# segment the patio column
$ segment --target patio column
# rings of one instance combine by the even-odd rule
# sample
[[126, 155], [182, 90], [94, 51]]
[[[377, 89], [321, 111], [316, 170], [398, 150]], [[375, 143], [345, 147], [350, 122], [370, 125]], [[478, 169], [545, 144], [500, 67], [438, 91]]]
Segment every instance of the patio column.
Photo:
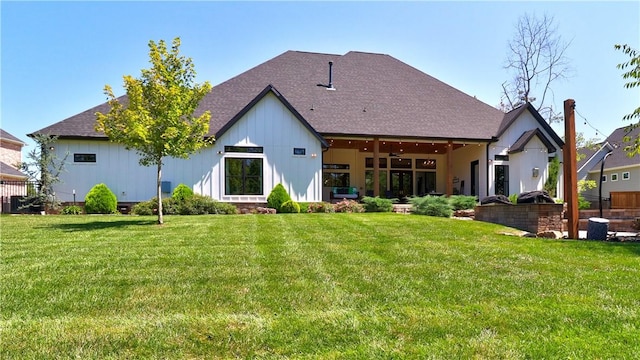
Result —
[[452, 154], [453, 150], [453, 144], [451, 140], [447, 143], [446, 168], [446, 195], [449, 196], [453, 194], [453, 158]]
[[374, 140], [373, 159], [373, 196], [380, 196], [379, 191], [379, 185], [380, 181], [379, 176], [379, 138], [375, 136]]

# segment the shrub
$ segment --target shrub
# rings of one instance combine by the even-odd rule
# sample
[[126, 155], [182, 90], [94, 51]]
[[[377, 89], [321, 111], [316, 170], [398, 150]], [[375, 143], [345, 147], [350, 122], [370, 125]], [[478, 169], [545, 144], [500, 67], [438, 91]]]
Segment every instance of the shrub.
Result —
[[582, 195], [578, 195], [578, 209], [581, 210], [585, 210], [590, 209], [591, 205], [591, 202], [587, 201]]
[[116, 196], [105, 184], [101, 183], [94, 186], [88, 193], [85, 198], [85, 210], [87, 214], [112, 214], [117, 212], [117, 200]]
[[172, 198], [178, 202], [182, 202], [188, 199], [191, 199], [194, 195], [194, 193], [192, 189], [186, 185], [181, 183], [174, 190], [172, 194]]
[[79, 215], [83, 213], [83, 211], [82, 207], [75, 205], [71, 205], [63, 208], [61, 212], [62, 215]]
[[308, 205], [307, 213], [334, 213], [335, 211], [333, 204], [326, 202], [320, 202], [316, 203], [312, 203]]
[[281, 212], [281, 208], [282, 204], [288, 201], [292, 200], [283, 185], [280, 183], [273, 188], [267, 199], [268, 207], [276, 209], [277, 212]]
[[300, 207], [300, 211], [301, 213], [305, 213], [310, 212], [309, 210], [309, 206], [312, 204], [308, 202], [298, 202], [298, 203]]
[[364, 206], [356, 201], [354, 200], [348, 200], [346, 199], [339, 202], [334, 205], [335, 212], [346, 213], [361, 213], [365, 211]]
[[134, 214], [143, 216], [148, 215], [154, 215], [154, 210], [157, 210], [157, 200], [148, 200], [150, 201], [146, 201], [138, 203], [133, 206], [131, 211]]
[[426, 196], [420, 197], [411, 198], [410, 201], [413, 206], [413, 214], [424, 215], [442, 217], [451, 217], [453, 211], [451, 206], [447, 198], [443, 196]]
[[461, 210], [474, 209], [477, 204], [476, 196], [455, 195], [449, 196], [449, 202], [451, 206], [454, 211]]
[[510, 200], [512, 204], [517, 204], [517, 200], [519, 195], [517, 194], [512, 194], [509, 196], [509, 200]]
[[364, 207], [367, 212], [393, 212], [393, 201], [390, 199], [380, 198], [379, 196], [371, 197], [366, 196], [362, 198], [362, 202], [364, 203]]
[[[237, 214], [237, 209], [234, 205], [217, 201], [207, 196], [193, 194], [193, 196], [181, 202], [177, 202], [174, 198], [163, 198], [163, 213], [166, 215], [193, 215], [216, 214]], [[133, 205], [132, 213], [139, 215], [153, 215], [157, 214], [157, 197], [150, 200]]]
[[288, 200], [281, 205], [281, 207], [280, 211], [283, 213], [300, 213], [301, 209], [300, 210], [300, 205], [296, 202], [292, 200]]

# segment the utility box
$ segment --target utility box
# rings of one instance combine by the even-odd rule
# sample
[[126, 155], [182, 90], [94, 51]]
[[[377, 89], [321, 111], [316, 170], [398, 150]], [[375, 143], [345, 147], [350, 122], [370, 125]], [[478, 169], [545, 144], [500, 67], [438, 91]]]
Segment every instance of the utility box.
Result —
[[171, 182], [169, 181], [161, 181], [161, 192], [164, 193], [171, 193]]

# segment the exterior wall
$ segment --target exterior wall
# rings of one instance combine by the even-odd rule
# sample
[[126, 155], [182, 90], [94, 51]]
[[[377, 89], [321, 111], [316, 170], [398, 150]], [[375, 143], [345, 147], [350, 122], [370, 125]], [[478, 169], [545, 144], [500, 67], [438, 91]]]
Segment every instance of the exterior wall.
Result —
[[[611, 169], [605, 169], [602, 175], [606, 175], [607, 181], [602, 183], [602, 198], [610, 198], [610, 192], [617, 191], [640, 191], [640, 164], [639, 166], [615, 168]], [[599, 199], [599, 183], [600, 171], [593, 171], [588, 173], [586, 179], [596, 181], [596, 187], [592, 189], [586, 190], [583, 194], [587, 200]], [[629, 171], [629, 179], [623, 181], [622, 174]], [[615, 181], [612, 181], [612, 174], [617, 174], [619, 180]]]
[[[548, 157], [557, 155], [562, 163], [562, 153], [560, 145], [554, 144], [557, 150], [555, 154], [550, 154], [537, 136], [533, 137], [525, 147], [526, 151], [518, 153], [508, 154], [511, 147], [520, 137], [526, 131], [537, 128], [552, 142], [554, 138], [544, 130], [530, 112], [525, 111], [502, 135], [498, 141], [489, 145], [488, 194], [495, 195], [495, 165], [509, 165], [509, 194], [504, 195], [518, 194], [526, 191], [541, 190], [548, 177]], [[509, 155], [509, 161], [503, 161], [495, 160], [495, 155]], [[558, 197], [562, 196], [562, 174], [558, 179]], [[539, 175], [536, 179], [532, 177], [532, 169], [535, 167], [539, 168]]]
[[22, 145], [16, 144], [12, 142], [9, 142], [3, 139], [0, 139], [0, 161], [15, 168], [15, 165], [22, 162], [21, 153]]
[[[479, 160], [479, 175], [478, 184], [479, 196], [486, 196], [485, 186], [486, 178], [485, 144], [472, 144], [453, 150], [453, 168], [454, 188], [459, 190], [464, 180], [464, 194], [470, 195], [471, 182], [470, 165], [473, 160]], [[323, 164], [349, 164], [350, 170], [325, 170], [325, 172], [349, 172], [350, 186], [357, 187], [361, 195], [365, 195], [366, 184], [365, 171], [370, 170], [365, 167], [366, 158], [373, 158], [373, 152], [361, 152], [356, 149], [338, 149], [330, 148], [323, 156]], [[402, 170], [413, 171], [413, 192], [417, 195], [417, 187], [415, 173], [421, 171], [432, 171], [436, 173], [436, 193], [446, 193], [446, 173], [447, 159], [446, 154], [403, 154], [401, 159], [411, 159], [413, 164], [412, 169], [397, 169]], [[416, 169], [415, 159], [436, 159], [436, 170], [430, 170]], [[323, 201], [330, 201], [330, 187], [324, 186], [323, 191]], [[386, 153], [381, 153], [379, 158], [387, 158], [387, 164], [392, 162]], [[386, 190], [391, 188], [391, 177], [387, 176]], [[390, 171], [390, 166], [385, 170]]]
[[563, 225], [563, 220], [562, 216], [563, 208], [563, 204], [523, 204], [513, 205], [491, 204], [476, 206], [474, 216], [475, 220], [499, 224], [537, 234], [537, 233], [549, 231], [562, 231]]
[[[268, 94], [212, 145], [187, 159], [165, 158], [163, 168], [162, 180], [171, 182], [171, 190], [181, 183], [191, 186], [196, 193], [209, 196], [220, 201], [258, 203], [264, 202], [272, 189], [279, 182], [283, 184], [295, 201], [321, 201], [321, 143], [282, 104], [274, 95]], [[148, 200], [156, 195], [156, 167], [141, 167], [138, 162], [139, 156], [133, 151], [127, 151], [122, 146], [104, 141], [80, 140], [60, 140], [55, 150], [60, 158], [69, 153], [65, 171], [60, 177], [62, 182], [56, 186], [56, 196], [62, 201], [73, 201], [73, 190], [76, 190], [76, 201], [83, 201], [86, 194], [95, 184], [104, 183], [113, 191], [121, 202], [136, 202]], [[225, 176], [224, 157], [263, 157], [263, 194], [254, 196], [225, 196]], [[225, 153], [225, 146], [263, 146], [263, 154]], [[96, 163], [73, 163], [73, 153], [96, 153]], [[293, 147], [306, 148], [306, 156], [293, 156]]]

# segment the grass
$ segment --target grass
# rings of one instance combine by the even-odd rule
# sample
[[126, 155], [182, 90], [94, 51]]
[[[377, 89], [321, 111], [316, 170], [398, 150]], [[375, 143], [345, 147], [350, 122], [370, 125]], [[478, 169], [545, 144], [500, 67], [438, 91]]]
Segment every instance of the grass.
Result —
[[167, 217], [165, 226], [157, 226], [153, 217], [117, 216], [1, 216], [0, 359], [113, 359], [342, 358], [466, 358], [489, 359], [562, 358], [637, 359], [640, 349], [640, 244], [545, 240], [499, 235], [509, 229], [491, 224], [413, 215], [367, 214], [305, 214]]

